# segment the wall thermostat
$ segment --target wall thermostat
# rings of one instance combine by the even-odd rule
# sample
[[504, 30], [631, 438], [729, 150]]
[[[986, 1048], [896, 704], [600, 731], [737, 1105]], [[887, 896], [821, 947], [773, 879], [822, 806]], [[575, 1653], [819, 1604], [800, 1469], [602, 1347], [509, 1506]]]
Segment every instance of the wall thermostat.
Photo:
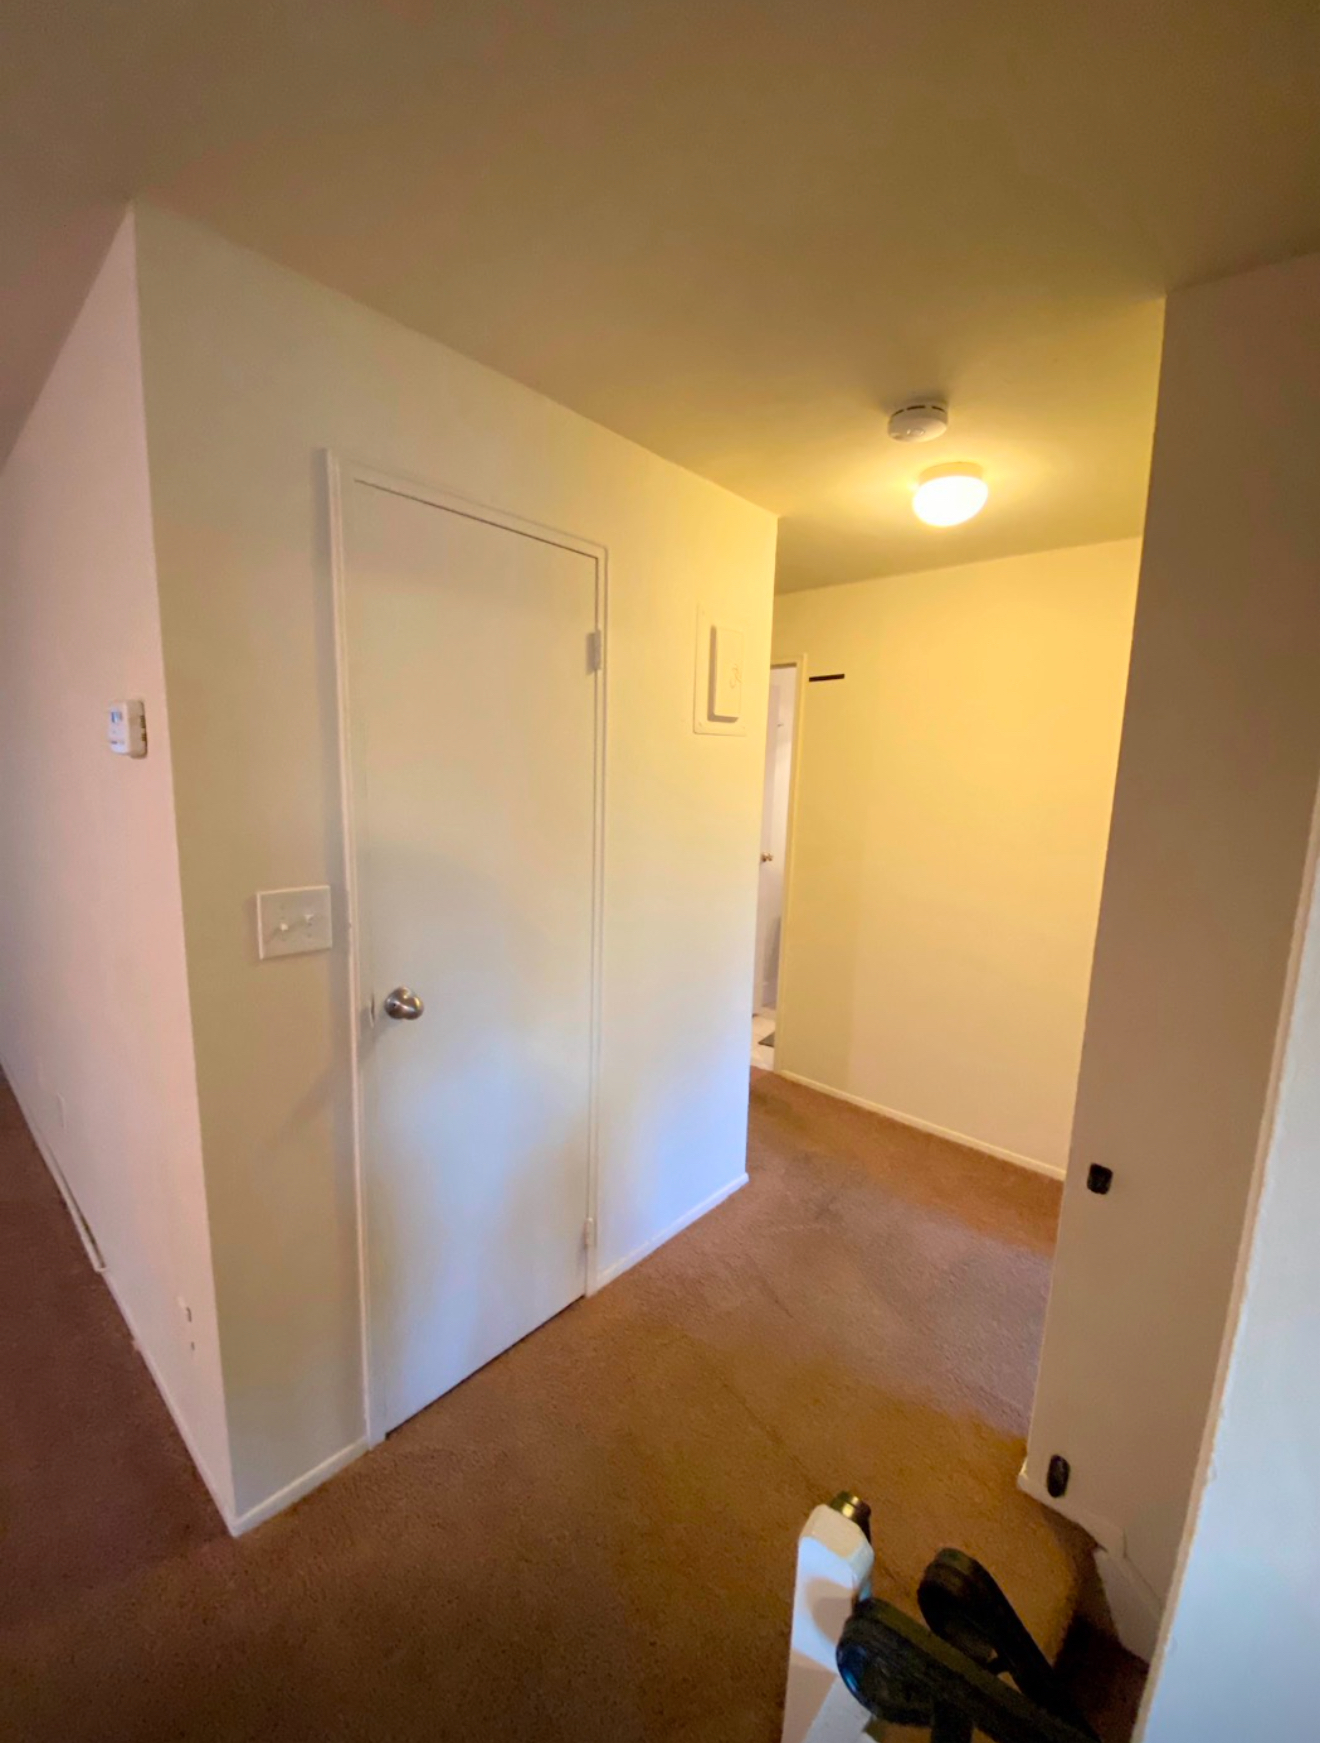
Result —
[[746, 735], [745, 690], [746, 633], [742, 626], [716, 620], [706, 606], [698, 610], [695, 671], [694, 730], [699, 733], [732, 736]]
[[709, 693], [708, 714], [712, 721], [737, 722], [742, 716], [744, 637], [742, 629], [722, 624], [713, 624], [710, 631], [711, 639], [709, 662]]
[[112, 702], [109, 708], [108, 719], [108, 744], [113, 753], [137, 758], [146, 757], [147, 741], [144, 704], [141, 699]]

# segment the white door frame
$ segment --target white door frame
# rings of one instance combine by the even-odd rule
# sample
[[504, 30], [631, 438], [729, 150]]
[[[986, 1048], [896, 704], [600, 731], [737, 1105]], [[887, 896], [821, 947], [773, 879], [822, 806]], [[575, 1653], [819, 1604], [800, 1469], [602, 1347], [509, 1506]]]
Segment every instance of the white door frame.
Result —
[[775, 1019], [776, 1043], [776, 1061], [779, 1057], [785, 1017], [789, 1007], [788, 992], [788, 969], [793, 859], [799, 784], [808, 664], [804, 653], [772, 660], [770, 669], [793, 669], [796, 673], [792, 741], [791, 745], [781, 908], [781, 941]]
[[608, 657], [608, 552], [603, 545], [492, 507], [456, 493], [324, 451], [329, 519], [329, 551], [333, 594], [344, 879], [346, 898], [349, 974], [349, 1016], [353, 1167], [357, 1236], [364, 1406], [368, 1446], [378, 1445], [385, 1435], [381, 1397], [375, 1384], [368, 1240], [369, 1201], [364, 1118], [362, 1040], [372, 1021], [363, 990], [372, 984], [359, 921], [359, 850], [353, 804], [354, 759], [347, 633], [348, 565], [344, 539], [343, 506], [346, 492], [359, 483], [560, 547], [587, 557], [595, 564], [595, 628], [598, 649], [594, 735], [594, 819], [591, 939], [588, 1142], [586, 1295], [593, 1295], [599, 1286], [597, 1233], [599, 1226], [599, 1080], [602, 995], [606, 716]]

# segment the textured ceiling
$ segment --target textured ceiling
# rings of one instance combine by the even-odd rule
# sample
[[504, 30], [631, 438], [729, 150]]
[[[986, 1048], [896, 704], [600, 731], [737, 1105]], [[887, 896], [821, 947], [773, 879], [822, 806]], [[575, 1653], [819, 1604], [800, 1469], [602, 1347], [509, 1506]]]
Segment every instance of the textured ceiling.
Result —
[[[1109, 0], [1102, 6], [1043, 0], [709, 0], [704, 6], [619, 0], [446, 0], [5, 0], [0, 43], [0, 440], [10, 441], [104, 237], [105, 201], [143, 193], [445, 341], [782, 515], [780, 585], [797, 587], [1137, 532], [1140, 528], [1165, 289], [1320, 246], [1320, 10], [1312, 0]], [[966, 528], [929, 530], [910, 514], [911, 479], [925, 464], [965, 457], [981, 462], [993, 487], [989, 508]], [[903, 449], [886, 440], [883, 414], [904, 396], [948, 394], [953, 428], [938, 445]]]

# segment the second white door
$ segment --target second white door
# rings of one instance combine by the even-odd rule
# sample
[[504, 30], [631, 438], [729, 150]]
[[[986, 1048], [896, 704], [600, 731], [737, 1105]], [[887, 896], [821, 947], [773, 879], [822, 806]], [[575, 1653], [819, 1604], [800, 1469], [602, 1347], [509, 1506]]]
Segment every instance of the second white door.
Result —
[[792, 764], [797, 694], [797, 667], [790, 666], [771, 669], [763, 798], [760, 866], [758, 888], [754, 1006], [760, 1010], [773, 1010], [777, 1007], [780, 963], [782, 953], [784, 902]]
[[374, 1432], [387, 1432], [569, 1304], [584, 1288], [589, 1181], [598, 743], [594, 636], [598, 615], [598, 563], [588, 551], [397, 490], [354, 479], [344, 490], [343, 636], [356, 852], [365, 1196]]

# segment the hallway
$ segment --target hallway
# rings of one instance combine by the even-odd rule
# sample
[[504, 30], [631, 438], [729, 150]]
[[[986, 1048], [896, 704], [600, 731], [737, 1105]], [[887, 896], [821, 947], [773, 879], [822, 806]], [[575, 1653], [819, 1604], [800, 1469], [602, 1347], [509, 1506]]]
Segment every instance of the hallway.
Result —
[[7, 1405], [0, 1460], [4, 1577], [0, 1598], [0, 1733], [38, 1743], [151, 1739], [535, 1739], [544, 1743], [774, 1743], [782, 1691], [795, 1537], [811, 1505], [848, 1485], [875, 1507], [878, 1593], [910, 1605], [920, 1568], [945, 1543], [983, 1558], [1052, 1650], [1086, 1558], [1084, 1539], [1016, 1491], [1059, 1200], [1057, 1184], [758, 1073], [753, 1081], [749, 1187], [590, 1302], [579, 1302], [291, 1511], [236, 1542], [227, 1538], [103, 1286], [93, 1273], [8, 1092], [0, 1086], [1, 1386]]

